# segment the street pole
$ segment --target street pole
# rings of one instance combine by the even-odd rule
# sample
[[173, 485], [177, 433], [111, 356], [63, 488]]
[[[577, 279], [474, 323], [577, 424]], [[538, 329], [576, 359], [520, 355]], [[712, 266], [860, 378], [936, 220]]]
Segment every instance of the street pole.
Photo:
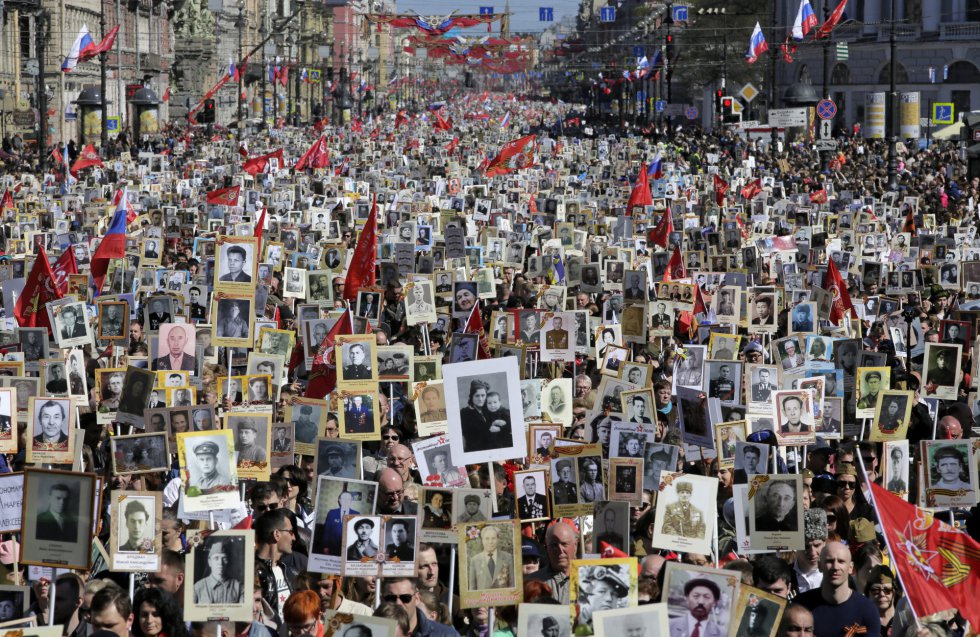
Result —
[[770, 63], [769, 111], [767, 114], [771, 131], [771, 145], [770, 152], [774, 159], [777, 155], [778, 143], [778, 137], [775, 125], [773, 124], [771, 112], [775, 109], [777, 96], [776, 78], [777, 76], [776, 70], [778, 45], [776, 47], [777, 17], [777, 10], [775, 0], [770, 0], [770, 15], [771, 23], [770, 36], [773, 44], [770, 48]]
[[[267, 89], [267, 81], [268, 71], [266, 57], [266, 50], [264, 44], [261, 51], [262, 55], [261, 92], [260, 99], [261, 125], [261, 129], [265, 130], [267, 126], [265, 102]], [[263, 23], [260, 35], [265, 36], [265, 24]]]
[[48, 158], [47, 147], [47, 129], [48, 125], [47, 108], [48, 109], [45, 82], [45, 66], [46, 44], [48, 36], [48, 23], [49, 15], [47, 10], [42, 10], [37, 13], [36, 26], [38, 66], [37, 87], [39, 119], [39, 128], [37, 142], [37, 147], [39, 159], [39, 169], [42, 175], [46, 170]]
[[[822, 47], [822, 65], [823, 77], [822, 98], [830, 100], [830, 85], [829, 50], [831, 38], [827, 36], [824, 40]], [[829, 167], [831, 151], [822, 150], [819, 154], [822, 168], [829, 171]], [[824, 23], [829, 19], [830, 11], [829, 3], [824, 2]]]
[[238, 61], [236, 62], [239, 76], [238, 85], [236, 140], [241, 141], [243, 124], [243, 103], [244, 75], [242, 67], [243, 43], [243, 33], [245, 25], [244, 10], [245, 6], [243, 0], [240, 0], [238, 18], [237, 24], [238, 28]]
[[897, 168], [897, 151], [898, 133], [897, 110], [896, 61], [896, 36], [895, 32], [896, 4], [895, 0], [890, 1], [891, 19], [889, 41], [890, 60], [888, 104], [889, 142], [888, 170], [889, 190], [896, 193], [898, 189]]
[[[107, 85], [107, 63], [108, 51], [99, 54], [100, 64], [101, 120], [100, 143], [100, 150], [104, 157], [108, 146], [108, 128]], [[106, 36], [106, 27], [104, 3], [100, 2], [100, 31], [103, 38]], [[84, 121], [81, 126], [84, 128]]]

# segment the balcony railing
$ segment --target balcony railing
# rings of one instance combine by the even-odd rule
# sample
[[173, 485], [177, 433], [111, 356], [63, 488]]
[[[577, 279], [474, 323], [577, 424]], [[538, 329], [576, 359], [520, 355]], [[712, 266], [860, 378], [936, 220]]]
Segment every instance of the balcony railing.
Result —
[[980, 22], [965, 22], [961, 23], [940, 23], [940, 40], [973, 40], [980, 39]]
[[[895, 24], [895, 33], [896, 41], [915, 41], [919, 39], [921, 35], [921, 26], [917, 24]], [[880, 42], [889, 42], [891, 27], [890, 25], [879, 25], [878, 28], [877, 40]]]

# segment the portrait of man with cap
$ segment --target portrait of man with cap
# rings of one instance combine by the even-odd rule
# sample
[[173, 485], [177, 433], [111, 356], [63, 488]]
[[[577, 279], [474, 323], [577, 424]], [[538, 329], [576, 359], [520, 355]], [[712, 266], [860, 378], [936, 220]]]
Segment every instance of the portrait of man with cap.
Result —
[[473, 494], [467, 494], [464, 498], [464, 505], [463, 510], [457, 515], [457, 522], [464, 523], [469, 523], [484, 522], [488, 519], [480, 509], [482, 502], [480, 496]]
[[191, 474], [191, 486], [196, 486], [202, 490], [206, 490], [230, 484], [229, 476], [223, 474], [219, 467], [217, 458], [220, 449], [218, 444], [210, 440], [206, 440], [195, 447], [193, 452], [199, 469]]
[[569, 459], [562, 459], [554, 463], [554, 470], [558, 478], [552, 485], [553, 500], [555, 505], [570, 504], [574, 504], [578, 503], [578, 491], [575, 484], [573, 462]]
[[629, 600], [629, 582], [628, 567], [616, 565], [603, 566], [580, 567], [580, 571], [579, 606], [579, 613], [578, 624], [592, 625], [593, 615], [596, 611], [612, 610], [627, 607]]
[[666, 505], [662, 529], [662, 533], [693, 539], [705, 536], [706, 524], [704, 512], [690, 503], [693, 492], [693, 483], [686, 481], [678, 481], [676, 485], [677, 501], [670, 503]]
[[683, 588], [684, 596], [684, 603], [687, 612], [681, 616], [672, 618], [669, 623], [670, 637], [725, 637], [727, 630], [712, 619], [712, 611], [721, 598], [721, 588], [713, 581], [706, 578], [693, 578], [685, 583]]
[[207, 555], [207, 575], [193, 584], [193, 598], [195, 604], [241, 604], [244, 600], [244, 594], [242, 582], [231, 574], [238, 556], [238, 563], [243, 559], [243, 555], [236, 555], [232, 545], [233, 539], [223, 538], [214, 541], [203, 549], [195, 549], [195, 557]]
[[330, 443], [321, 447], [321, 454], [317, 466], [318, 475], [337, 477], [355, 478], [352, 471], [347, 466], [344, 450], [339, 443]]
[[298, 409], [298, 418], [294, 421], [295, 437], [296, 443], [310, 444], [314, 444], [318, 433], [318, 424], [314, 416], [314, 407], [310, 405], [301, 405]]
[[647, 447], [647, 457], [644, 466], [645, 477], [644, 480], [644, 489], [653, 490], [658, 488], [661, 477], [661, 473], [665, 470], [670, 471], [676, 463], [675, 456], [671, 449], [661, 443], [653, 443]]
[[236, 450], [238, 454], [238, 464], [240, 467], [246, 462], [257, 463], [264, 462], [268, 462], [267, 450], [258, 443], [258, 435], [259, 427], [256, 419], [246, 417], [241, 418], [236, 418], [235, 427], [237, 431], [236, 446]]
[[529, 633], [532, 634], [539, 634], [543, 637], [561, 637], [562, 631], [559, 620], [552, 616], [545, 615], [543, 616], [531, 616], [528, 623], [530, 631], [534, 628], [530, 628], [540, 622], [540, 633]]
[[376, 525], [374, 520], [370, 518], [361, 518], [350, 521], [356, 537], [348, 547], [346, 557], [348, 561], [360, 561], [366, 558], [368, 559], [373, 558], [377, 555], [379, 548], [377, 544], [372, 536], [374, 532]]
[[872, 409], [876, 406], [878, 395], [882, 387], [882, 374], [877, 371], [870, 371], [863, 376], [861, 388], [864, 392], [857, 401], [857, 409]]
[[933, 393], [928, 388], [932, 386], [942, 386], [946, 387], [955, 385], [956, 370], [955, 372], [956, 359], [953, 348], [948, 348], [940, 347], [933, 357], [928, 369], [926, 382], [927, 388], [927, 393]]

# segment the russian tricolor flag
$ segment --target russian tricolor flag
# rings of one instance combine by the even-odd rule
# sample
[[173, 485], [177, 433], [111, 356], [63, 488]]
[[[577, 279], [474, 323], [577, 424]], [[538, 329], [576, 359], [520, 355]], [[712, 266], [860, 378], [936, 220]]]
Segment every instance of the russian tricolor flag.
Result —
[[662, 157], [659, 149], [656, 156], [653, 160], [648, 170], [648, 176], [654, 179], [663, 179]]
[[818, 26], [818, 21], [809, 0], [801, 0], [792, 31], [792, 37], [797, 40], [803, 40], [810, 30]]
[[511, 111], [508, 111], [505, 116], [501, 119], [500, 124], [501, 127], [506, 127], [509, 123], [511, 116]]
[[62, 71], [66, 73], [74, 69], [79, 62], [80, 57], [91, 53], [96, 47], [89, 31], [87, 25], [83, 25], [80, 30], [78, 35], [68, 55], [62, 65]]
[[748, 50], [746, 54], [747, 63], [752, 64], [757, 60], [759, 56], [768, 51], [768, 46], [763, 33], [759, 22], [757, 22], [751, 36]]
[[229, 57], [228, 75], [233, 81], [238, 82], [240, 78], [239, 70], [237, 65], [236, 65], [231, 57]]
[[126, 188], [124, 188], [117, 204], [106, 233], [91, 260], [90, 270], [94, 284], [94, 289], [96, 294], [101, 290], [111, 259], [120, 259], [125, 258], [127, 206]]

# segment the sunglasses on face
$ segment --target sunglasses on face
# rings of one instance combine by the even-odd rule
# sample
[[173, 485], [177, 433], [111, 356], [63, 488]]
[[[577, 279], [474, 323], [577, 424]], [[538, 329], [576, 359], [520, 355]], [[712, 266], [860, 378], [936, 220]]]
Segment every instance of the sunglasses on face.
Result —
[[383, 595], [382, 600], [386, 602], [396, 602], [400, 601], [401, 603], [406, 604], [410, 603], [414, 598], [414, 594], [403, 594], [397, 595], [393, 594]]

